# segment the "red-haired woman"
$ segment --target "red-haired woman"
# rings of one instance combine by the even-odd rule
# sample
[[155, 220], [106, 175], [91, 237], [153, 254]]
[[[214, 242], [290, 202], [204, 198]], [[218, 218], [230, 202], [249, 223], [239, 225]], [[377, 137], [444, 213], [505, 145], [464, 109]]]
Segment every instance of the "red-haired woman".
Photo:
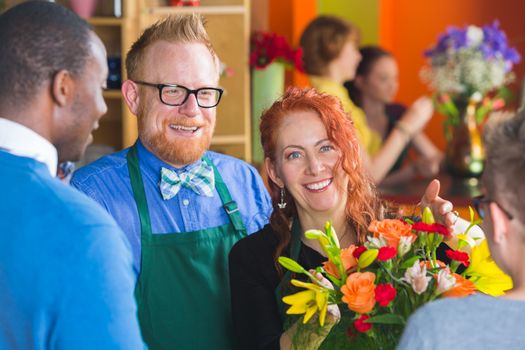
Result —
[[[293, 325], [285, 331], [283, 323], [281, 298], [283, 289], [288, 286], [289, 277], [278, 265], [277, 258], [282, 255], [291, 257], [307, 268], [319, 267], [326, 258], [317, 242], [304, 239], [302, 233], [307, 229], [323, 229], [325, 222], [331, 220], [343, 247], [364, 242], [368, 226], [373, 219], [381, 219], [386, 211], [375, 193], [374, 186], [364, 172], [354, 128], [339, 100], [332, 96], [319, 93], [313, 89], [291, 88], [262, 115], [260, 129], [274, 211], [267, 226], [260, 231], [239, 241], [230, 252], [230, 278], [235, 332], [242, 349], [289, 349], [292, 341], [301, 341], [300, 349], [317, 349], [339, 318], [337, 306], [330, 306], [324, 328], [322, 332], [301, 333], [300, 339], [294, 338], [297, 326]], [[426, 205], [431, 205], [448, 225], [457, 220], [457, 216], [451, 212], [453, 205], [437, 196], [439, 189], [436, 181], [430, 185], [423, 199]]]
[[369, 173], [374, 183], [381, 183], [395, 164], [399, 156], [415, 135], [419, 133], [430, 119], [433, 111], [431, 98], [422, 97], [415, 101], [407, 111], [401, 116], [388, 136], [382, 139], [381, 135], [368, 124], [364, 111], [351, 100], [344, 86], [344, 82], [355, 79], [356, 69], [362, 57], [358, 49], [359, 34], [357, 28], [350, 23], [335, 16], [319, 16], [309, 23], [302, 34], [300, 40], [300, 44], [303, 50], [304, 69], [309, 77], [310, 84], [319, 91], [330, 94], [340, 99], [346, 112], [352, 117], [355, 127], [357, 138], [361, 145], [363, 151], [361, 155], [365, 163], [365, 167]]

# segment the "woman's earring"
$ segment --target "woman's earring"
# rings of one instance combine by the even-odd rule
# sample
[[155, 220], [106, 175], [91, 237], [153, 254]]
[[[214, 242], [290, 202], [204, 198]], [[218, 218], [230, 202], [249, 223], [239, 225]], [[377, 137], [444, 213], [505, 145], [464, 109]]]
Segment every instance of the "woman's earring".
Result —
[[278, 205], [279, 209], [283, 209], [286, 208], [287, 203], [284, 200], [284, 187], [280, 189], [280, 202], [276, 205]]

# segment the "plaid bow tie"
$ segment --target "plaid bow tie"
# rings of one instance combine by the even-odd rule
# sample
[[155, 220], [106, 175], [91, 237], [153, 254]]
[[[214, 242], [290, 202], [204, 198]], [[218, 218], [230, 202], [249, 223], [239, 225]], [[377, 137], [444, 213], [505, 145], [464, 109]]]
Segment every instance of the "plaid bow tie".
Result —
[[213, 168], [204, 162], [201, 162], [198, 166], [187, 172], [183, 172], [179, 175], [170, 169], [162, 168], [161, 171], [161, 179], [160, 188], [163, 199], [168, 200], [174, 197], [179, 191], [182, 185], [189, 188], [199, 195], [203, 195], [208, 197], [212, 197], [215, 186], [215, 182]]

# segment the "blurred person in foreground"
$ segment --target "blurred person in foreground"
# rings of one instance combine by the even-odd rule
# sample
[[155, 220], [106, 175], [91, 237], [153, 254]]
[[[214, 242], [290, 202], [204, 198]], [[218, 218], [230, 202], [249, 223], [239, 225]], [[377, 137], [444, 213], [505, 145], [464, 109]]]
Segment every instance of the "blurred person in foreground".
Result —
[[525, 265], [523, 259], [525, 255], [525, 184], [522, 177], [525, 171], [525, 111], [523, 107], [515, 116], [507, 114], [497, 114], [490, 118], [484, 129], [484, 139], [486, 150], [486, 159], [485, 168], [481, 181], [481, 190], [483, 194], [472, 201], [483, 221], [482, 227], [486, 235], [487, 255], [489, 251], [497, 265], [512, 278], [513, 288], [504, 295], [497, 298], [481, 294], [458, 299], [445, 299], [427, 304], [420, 309], [410, 318], [399, 345], [398, 350], [413, 349], [523, 349], [525, 342], [525, 335], [522, 330], [522, 320], [525, 313]]
[[97, 128], [99, 119], [107, 110], [102, 94], [108, 73], [104, 46], [85, 21], [64, 7], [44, 1], [27, 2], [12, 8], [0, 16], [0, 140], [0, 342], [0, 349], [143, 349], [133, 294], [134, 280], [129, 245], [123, 233], [107, 213], [88, 197], [55, 179], [58, 163], [79, 160], [92, 139], [91, 132]]

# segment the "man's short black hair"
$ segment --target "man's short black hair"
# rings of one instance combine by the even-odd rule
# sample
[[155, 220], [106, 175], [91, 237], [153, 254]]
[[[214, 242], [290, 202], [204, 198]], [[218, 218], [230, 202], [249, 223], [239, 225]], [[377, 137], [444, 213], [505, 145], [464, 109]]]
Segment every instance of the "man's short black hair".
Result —
[[44, 83], [52, 79], [59, 70], [66, 70], [77, 76], [81, 74], [90, 53], [89, 45], [91, 28], [83, 19], [64, 7], [53, 3], [42, 1], [29, 1], [13, 7], [0, 16], [0, 99], [2, 104], [18, 105], [28, 102], [36, 91]]

